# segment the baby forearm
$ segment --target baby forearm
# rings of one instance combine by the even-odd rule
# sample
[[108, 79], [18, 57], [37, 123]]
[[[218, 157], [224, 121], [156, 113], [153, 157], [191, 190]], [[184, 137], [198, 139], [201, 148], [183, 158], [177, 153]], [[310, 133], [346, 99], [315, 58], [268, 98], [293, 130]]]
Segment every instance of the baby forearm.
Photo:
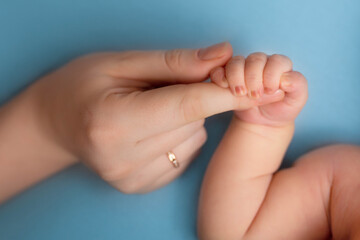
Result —
[[49, 139], [43, 128], [43, 124], [40, 120], [39, 115], [34, 104], [34, 94], [29, 91], [25, 91], [10, 102], [0, 108], [0, 203], [6, 200], [12, 196], [37, 182], [62, 169], [75, 162], [75, 158], [62, 149]]
[[200, 235], [205, 239], [239, 239], [247, 230], [255, 216], [266, 194], [272, 175], [278, 168], [280, 164], [293, 135], [294, 124], [289, 124], [283, 127], [270, 127], [262, 125], [251, 124], [242, 122], [234, 118], [213, 157], [207, 171], [203, 184], [200, 202], [199, 223], [199, 227]]

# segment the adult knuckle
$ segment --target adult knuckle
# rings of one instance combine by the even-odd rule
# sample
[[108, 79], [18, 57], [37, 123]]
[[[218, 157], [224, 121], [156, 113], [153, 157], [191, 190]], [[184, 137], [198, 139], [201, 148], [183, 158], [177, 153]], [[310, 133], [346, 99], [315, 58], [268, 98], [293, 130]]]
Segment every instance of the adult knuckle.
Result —
[[103, 109], [101, 103], [100, 105], [96, 104], [90, 104], [81, 111], [81, 129], [83, 140], [89, 147], [96, 149], [100, 147], [105, 146], [112, 142], [116, 141], [120, 137], [116, 133], [123, 130], [117, 126], [109, 119], [107, 110]]
[[137, 181], [127, 181], [120, 183], [117, 185], [117, 189], [121, 192], [125, 194], [133, 194], [137, 193], [141, 190], [141, 186], [139, 182]]
[[201, 119], [197, 122], [199, 122], [199, 126], [204, 126], [205, 122], [205, 119]]
[[97, 119], [96, 112], [93, 108], [87, 107], [81, 112], [81, 119], [83, 130], [83, 134], [88, 144], [93, 145], [94, 141], [98, 138], [99, 132], [99, 124]]
[[207, 132], [204, 126], [200, 131], [199, 142], [200, 140], [201, 146], [206, 142], [206, 141], [208, 137], [208, 136]]
[[190, 146], [192, 146], [192, 150], [190, 150], [195, 152], [201, 149], [202, 145], [203, 146], [207, 139], [207, 132], [205, 128], [206, 127], [203, 127], [197, 131], [194, 135], [191, 140], [194, 143]]
[[126, 50], [128, 51], [116, 52], [111, 52], [106, 59], [104, 57], [103, 65], [107, 64], [110, 70], [111, 75], [118, 76], [123, 76], [122, 74], [125, 74], [125, 70], [123, 73], [118, 73], [120, 68], [120, 70], [124, 70], [128, 69], [133, 63], [135, 63], [138, 58], [144, 54], [144, 52], [143, 51], [135, 50]]
[[113, 64], [114, 54], [113, 52], [94, 52], [96, 53], [91, 53], [81, 56], [75, 60], [82, 65], [86, 62], [87, 67], [88, 65], [87, 71], [94, 72], [98, 71], [106, 72], [107, 69], [111, 68]]
[[137, 58], [139, 54], [143, 53], [142, 52], [137, 50], [129, 50], [118, 53], [114, 53], [112, 56], [114, 57], [111, 59], [117, 63], [119, 63], [131, 61]]
[[182, 116], [185, 122], [191, 122], [198, 119], [194, 119], [195, 116], [201, 118], [205, 118], [204, 113], [204, 108], [203, 103], [201, 97], [192, 90], [192, 88], [186, 88], [185, 92], [186, 92], [183, 96], [180, 101], [179, 107], [182, 114]]
[[130, 164], [125, 164], [124, 162], [122, 163], [116, 163], [117, 166], [111, 166], [106, 169], [104, 169], [98, 170], [98, 175], [104, 180], [109, 182], [114, 181], [116, 181], [128, 178], [133, 172], [134, 169], [133, 168]]
[[203, 127], [205, 122], [205, 119], [199, 119], [201, 120], [197, 120], [194, 122], [190, 123], [190, 125], [188, 125], [191, 129], [195, 129], [195, 130], [199, 129]]
[[87, 123], [85, 127], [85, 137], [88, 144], [89, 145], [93, 148], [98, 148], [109, 141], [109, 135], [112, 131], [109, 131], [107, 126], [105, 126], [100, 122], [97, 120], [93, 119], [92, 118], [91, 123]]
[[164, 52], [164, 62], [170, 72], [177, 73], [178, 71], [178, 69], [180, 69], [182, 65], [182, 60], [181, 62], [182, 56], [182, 50], [180, 49], [173, 49]]
[[119, 191], [125, 194], [132, 194], [136, 193], [137, 189], [138, 190], [135, 186], [136, 185], [132, 184], [126, 183], [127, 184], [123, 184], [119, 186], [118, 187]]

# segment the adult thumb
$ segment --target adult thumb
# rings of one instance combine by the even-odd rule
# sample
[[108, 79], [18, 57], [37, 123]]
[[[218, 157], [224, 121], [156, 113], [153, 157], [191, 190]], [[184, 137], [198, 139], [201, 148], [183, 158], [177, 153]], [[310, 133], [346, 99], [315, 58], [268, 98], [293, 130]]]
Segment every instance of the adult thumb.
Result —
[[166, 50], [144, 51], [128, 51], [117, 53], [115, 55], [117, 60], [111, 66], [111, 73], [117, 77], [148, 82], [162, 85], [180, 83], [190, 83], [202, 81], [209, 77], [210, 70], [216, 67], [224, 65], [231, 57], [233, 53], [232, 47], [229, 42], [223, 42], [205, 48], [195, 49], [178, 49]]

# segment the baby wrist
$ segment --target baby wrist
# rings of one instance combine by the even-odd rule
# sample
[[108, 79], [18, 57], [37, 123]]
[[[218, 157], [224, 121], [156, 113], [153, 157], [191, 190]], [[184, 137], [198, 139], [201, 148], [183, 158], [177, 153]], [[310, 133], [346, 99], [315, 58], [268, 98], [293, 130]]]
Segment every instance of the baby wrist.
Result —
[[241, 120], [235, 116], [234, 116], [232, 121], [242, 129], [249, 132], [253, 133], [261, 137], [271, 140], [275, 140], [281, 138], [286, 138], [290, 140], [291, 140], [292, 137], [294, 132], [295, 126], [294, 122], [288, 122], [281, 125], [274, 125], [276, 126], [261, 124], [255, 123], [251, 123], [244, 121]]

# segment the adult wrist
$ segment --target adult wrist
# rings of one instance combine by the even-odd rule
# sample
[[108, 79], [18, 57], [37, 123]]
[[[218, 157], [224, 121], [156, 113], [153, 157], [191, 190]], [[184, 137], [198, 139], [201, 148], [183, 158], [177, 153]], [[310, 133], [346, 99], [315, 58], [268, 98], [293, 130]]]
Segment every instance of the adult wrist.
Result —
[[0, 202], [4, 201], [17, 193], [59, 171], [75, 163], [77, 159], [55, 143], [47, 134], [42, 126], [43, 123], [38, 113], [36, 103], [36, 94], [28, 89], [1, 107], [0, 112], [0, 184]]

